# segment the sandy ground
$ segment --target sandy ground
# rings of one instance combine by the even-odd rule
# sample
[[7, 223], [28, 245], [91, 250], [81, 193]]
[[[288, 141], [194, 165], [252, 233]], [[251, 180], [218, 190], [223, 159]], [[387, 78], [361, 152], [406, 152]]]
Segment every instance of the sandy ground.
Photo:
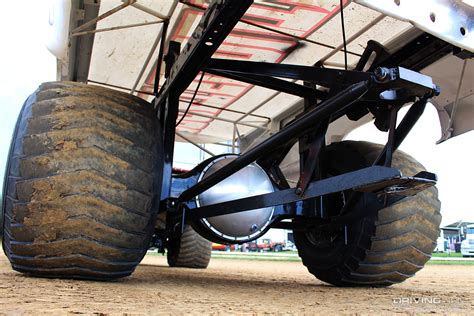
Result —
[[474, 266], [447, 266], [429, 265], [413, 278], [404, 283], [387, 288], [337, 288], [323, 283], [313, 278], [299, 262], [248, 261], [224, 259], [214, 259], [207, 270], [176, 269], [167, 267], [165, 259], [160, 256], [148, 256], [132, 276], [116, 282], [97, 282], [32, 278], [13, 271], [3, 253], [0, 257], [0, 313], [9, 315], [30, 314], [89, 314], [96, 313], [101, 315], [180, 314], [186, 313], [197, 314], [215, 314], [296, 313], [300, 314], [381, 313], [399, 312], [414, 313], [459, 313], [466, 314], [474, 312]]

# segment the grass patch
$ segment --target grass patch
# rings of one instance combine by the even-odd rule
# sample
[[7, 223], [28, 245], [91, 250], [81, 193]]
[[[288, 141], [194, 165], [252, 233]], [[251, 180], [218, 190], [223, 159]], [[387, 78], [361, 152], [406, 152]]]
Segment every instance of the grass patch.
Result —
[[[291, 252], [284, 252], [280, 255], [266, 256], [265, 253], [255, 253], [255, 255], [237, 255], [239, 254], [233, 255], [220, 254], [212, 253], [212, 259], [225, 260], [236, 260], [259, 261], [266, 261], [289, 262], [301, 262], [301, 259], [298, 257], [293, 257], [285, 256], [285, 254], [289, 254]], [[147, 252], [146, 255], [149, 256], [162, 256], [162, 254], [155, 251], [151, 252]], [[165, 254], [164, 256], [166, 256], [166, 252]]]
[[451, 253], [432, 253], [432, 257], [462, 257], [462, 254], [461, 253], [457, 253], [453, 252]]
[[287, 257], [281, 256], [283, 257], [253, 256], [239, 256], [235, 255], [229, 256], [223, 256], [215, 255], [213, 254], [211, 258], [212, 258], [212, 260], [216, 259], [221, 260], [235, 260], [256, 261], [262, 261], [293, 262], [301, 262], [301, 259], [298, 257]]
[[434, 259], [431, 260], [426, 263], [432, 265], [470, 265], [474, 266], [474, 261], [464, 261], [458, 260], [442, 261]]
[[[249, 256], [245, 256], [231, 255], [233, 256], [217, 255], [213, 254], [211, 259], [234, 260], [238, 260], [261, 261], [266, 261], [289, 262], [301, 262], [301, 258], [297, 257], [274, 256], [272, 257], [263, 255]], [[427, 264], [434, 265], [470, 265], [474, 266], [474, 261], [454, 260], [448, 260], [450, 261], [442, 260], [437, 260], [435, 258], [427, 262]]]
[[298, 254], [298, 253], [297, 251], [289, 250], [285, 250], [279, 253], [286, 254]]
[[152, 251], [148, 251], [146, 254], [148, 257], [148, 255], [151, 256], [166, 256], [166, 252], [164, 255], [155, 251], [151, 252]]
[[[257, 253], [250, 255], [240, 255], [236, 254], [230, 255], [215, 253], [212, 254], [212, 260], [232, 260], [255, 261], [263, 261], [286, 262], [301, 262], [301, 259], [299, 257], [295, 257], [285, 256], [285, 254], [289, 254], [293, 252], [284, 252], [279, 255], [274, 255], [270, 256], [263, 253]], [[474, 260], [436, 260], [436, 257], [450, 257], [446, 254], [433, 254], [433, 258], [426, 263], [432, 265], [469, 265], [474, 266]], [[147, 252], [147, 256], [163, 256], [162, 254], [155, 251], [151, 252]], [[455, 255], [454, 258], [463, 256], [460, 254], [453, 253], [450, 255]]]

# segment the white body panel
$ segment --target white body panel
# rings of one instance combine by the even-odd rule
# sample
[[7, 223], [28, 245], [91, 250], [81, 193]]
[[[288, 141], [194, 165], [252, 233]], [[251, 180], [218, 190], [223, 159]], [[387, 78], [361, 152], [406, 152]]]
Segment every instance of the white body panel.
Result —
[[[306, 65], [312, 66], [319, 61], [330, 67], [343, 67], [344, 55], [341, 51], [342, 39], [339, 0], [307, 0], [303, 1], [255, 1], [242, 19], [305, 39], [303, 40], [266, 30], [240, 22], [219, 48], [213, 57], [220, 58]], [[177, 131], [187, 138], [198, 143], [213, 143], [231, 140], [240, 135], [244, 137], [257, 130], [267, 131], [259, 136], [261, 140], [281, 127], [281, 120], [288, 119], [287, 112], [295, 112], [301, 102], [301, 98], [229, 79], [206, 74], [192, 106]], [[96, 33], [93, 47], [88, 79], [90, 83], [110, 86], [136, 94], [151, 101], [156, 69], [156, 63], [162, 24], [154, 24], [105, 32]], [[167, 41], [172, 40], [181, 42], [183, 47], [202, 16], [202, 10], [174, 1], [139, 0], [135, 1], [101, 0], [99, 15], [103, 15], [120, 6], [129, 5], [98, 22], [96, 29], [160, 21], [157, 16], [170, 16]], [[356, 3], [344, 0], [344, 8], [349, 68], [355, 66], [369, 39], [385, 44], [399, 38], [413, 27], [411, 23], [398, 20]], [[443, 108], [456, 92], [455, 83], [459, 82], [459, 70], [457, 65], [448, 73], [432, 67], [430, 75], [441, 77], [446, 82], [440, 87], [444, 93], [439, 101], [441, 122], [445, 121], [444, 139], [463, 132], [467, 129], [462, 122], [449, 125], [450, 110]], [[362, 121], [354, 122], [344, 117], [330, 125], [328, 133], [328, 142], [340, 140], [351, 130], [372, 119], [368, 114]], [[472, 92], [472, 61], [469, 61], [469, 71], [459, 99], [462, 113], [472, 110]], [[184, 112], [196, 88], [198, 79], [196, 79], [181, 96], [180, 111]], [[59, 59], [64, 60], [64, 30], [56, 29], [57, 37], [55, 53]], [[195, 6], [206, 7], [207, 1], [197, 0], [192, 2]], [[65, 14], [60, 25], [66, 25], [70, 15]], [[160, 83], [164, 82], [164, 66], [161, 66]], [[69, 0], [63, 0], [63, 13]]]
[[[299, 101], [298, 97], [211, 75], [206, 75], [194, 102], [210, 105], [221, 109], [208, 108], [194, 104], [178, 129], [180, 133], [197, 142], [209, 141], [226, 141], [232, 138], [234, 134], [233, 124], [219, 119], [236, 121], [243, 115], [222, 110], [226, 109], [247, 112], [264, 102], [266, 103], [253, 113], [272, 119]], [[295, 35], [336, 47], [342, 43], [341, 24], [338, 13], [339, 9], [339, 0], [313, 0], [275, 3], [256, 1], [248, 11], [244, 18]], [[161, 27], [159, 24], [96, 34], [89, 76], [90, 81], [132, 88], [137, 80], [138, 74], [149, 51]], [[312, 65], [332, 51], [331, 49], [267, 31], [239, 22], [235, 29], [218, 50], [214, 57], [244, 60]], [[348, 50], [361, 55], [368, 39], [387, 42], [411, 27], [409, 23], [401, 22], [389, 17], [385, 17], [362, 36], [348, 45]], [[172, 15], [170, 27], [170, 38], [185, 43], [201, 18], [202, 11], [179, 4]], [[375, 19], [380, 18], [380, 13], [350, 2], [345, 8], [346, 34], [348, 38]], [[150, 21], [157, 18], [130, 6], [99, 22], [97, 28]], [[145, 77], [140, 80], [136, 90], [152, 93], [155, 66], [152, 62], [147, 68]], [[171, 5], [171, 1], [138, 1], [153, 10], [166, 13]], [[270, 127], [269, 120], [250, 116], [241, 122]], [[106, 0], [101, 2], [100, 15], [121, 3], [119, 1]], [[327, 63], [341, 65], [343, 61], [343, 54], [339, 52], [327, 59]], [[196, 79], [180, 98], [185, 101], [190, 99], [197, 85]], [[239, 134], [244, 135], [254, 130], [252, 127], [237, 125]], [[358, 60], [357, 56], [349, 55], [349, 64], [355, 64]], [[187, 102], [181, 102], [180, 107], [183, 111], [187, 106]], [[139, 95], [147, 98], [146, 94]]]
[[47, 48], [56, 58], [63, 62], [67, 62], [68, 56], [69, 29], [71, 6], [71, 0], [48, 0], [49, 14], [44, 24], [46, 28], [44, 41]]

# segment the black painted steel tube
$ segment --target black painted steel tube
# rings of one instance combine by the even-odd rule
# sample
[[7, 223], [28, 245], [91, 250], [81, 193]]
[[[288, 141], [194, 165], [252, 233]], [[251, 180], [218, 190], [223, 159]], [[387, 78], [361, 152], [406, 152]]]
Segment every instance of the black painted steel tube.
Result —
[[305, 133], [324, 119], [328, 118], [332, 114], [340, 110], [348, 107], [364, 95], [368, 91], [370, 82], [366, 81], [354, 84], [345, 89], [333, 97], [325, 101], [311, 111], [305, 114], [300, 118], [289, 125], [282, 130], [240, 156], [213, 174], [207, 177], [200, 182], [183, 192], [179, 198], [179, 202], [187, 201], [205, 191], [221, 181], [227, 178], [264, 155], [270, 153], [281, 145]]
[[160, 77], [161, 75], [161, 69], [164, 53], [165, 48], [165, 44], [169, 22], [170, 21], [166, 20], [163, 25], [162, 28], [162, 32], [161, 36], [159, 52], [157, 60], [157, 61], [154, 84], [154, 91], [153, 93], [156, 97], [158, 93]]
[[[414, 103], [410, 108], [396, 129], [394, 134], [393, 145], [392, 151], [395, 152], [404, 140], [419, 119], [425, 110], [428, 99], [427, 97], [423, 97]], [[386, 160], [386, 156], [388, 148], [386, 147], [390, 144], [387, 144], [377, 158], [374, 163], [374, 165], [380, 165]]]

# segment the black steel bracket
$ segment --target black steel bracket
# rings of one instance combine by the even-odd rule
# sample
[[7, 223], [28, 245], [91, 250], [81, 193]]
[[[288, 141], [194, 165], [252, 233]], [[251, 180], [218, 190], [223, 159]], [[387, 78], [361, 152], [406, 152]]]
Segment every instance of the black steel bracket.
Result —
[[[216, 204], [195, 208], [190, 208], [186, 213], [186, 217], [191, 220], [235, 213], [255, 209], [280, 205], [286, 205], [329, 194], [348, 190], [352, 190], [360, 192], [370, 192], [384, 194], [412, 195], [419, 191], [436, 184], [436, 176], [426, 172], [418, 174], [414, 177], [403, 177], [398, 169], [378, 166], [373, 166], [329, 178], [315, 181], [310, 183], [304, 194], [300, 196], [296, 194], [296, 188], [291, 188], [275, 192]], [[273, 216], [282, 215], [288, 216], [307, 215], [297, 211], [298, 208], [293, 205], [288, 206], [295, 211], [289, 214], [288, 209], [282, 212], [276, 212]]]
[[320, 120], [325, 119], [338, 110], [349, 107], [369, 90], [370, 82], [364, 81], [353, 85], [345, 89], [335, 96], [321, 103], [320, 105], [304, 115], [296, 121], [240, 156], [216, 172], [207, 177], [192, 187], [183, 192], [179, 198], [180, 202], [184, 202], [189, 200], [213, 186], [268, 153], [273, 151], [281, 145], [294, 140], [302, 134], [306, 133]]
[[164, 167], [162, 183], [161, 201], [167, 199], [171, 193], [172, 169], [176, 124], [179, 107], [179, 97], [201, 70], [249, 7], [253, 1], [249, 0], [236, 1], [224, 0], [217, 0], [211, 3], [189, 41], [181, 52], [179, 43], [171, 42], [166, 59], [166, 71], [167, 79], [153, 102], [158, 114], [158, 118], [161, 124], [164, 144]]
[[211, 3], [191, 37], [176, 61], [170, 71], [169, 77], [163, 85], [157, 97], [154, 101], [155, 107], [159, 107], [163, 104], [170, 93], [175, 93], [179, 95], [185, 90], [196, 76], [204, 67], [208, 61], [253, 2], [252, 0], [241, 0], [237, 1], [223, 0], [216, 0]]
[[[211, 3], [193, 34], [181, 52], [178, 44], [171, 42], [166, 60], [166, 80], [154, 100], [154, 105], [163, 130], [165, 158], [161, 199], [164, 210], [170, 211], [170, 225], [183, 228], [184, 221], [195, 221], [202, 218], [228, 214], [265, 207], [276, 206], [273, 220], [303, 216], [312, 220], [319, 218], [325, 220], [322, 210], [318, 213], [309, 204], [302, 201], [348, 190], [353, 192], [341, 211], [340, 218], [356, 215], [345, 213], [351, 205], [360, 203], [359, 197], [366, 194], [374, 196], [409, 195], [436, 184], [435, 175], [424, 172], [412, 177], [402, 177], [398, 170], [390, 168], [393, 153], [401, 143], [422, 113], [428, 99], [440, 92], [429, 77], [408, 69], [391, 64], [393, 58], [381, 46], [374, 43], [370, 48], [378, 52], [377, 60], [369, 66], [367, 55], [363, 57], [356, 70], [346, 70], [283, 64], [220, 59], [213, 59], [212, 56], [252, 3], [251, 0], [234, 1], [228, 0], [218, 0]], [[197, 183], [197, 175], [202, 164], [189, 173], [176, 177], [172, 176], [172, 163], [177, 115], [179, 107], [179, 97], [201, 71], [296, 95], [312, 101], [305, 109], [304, 113], [279, 131], [235, 159], [225, 166]], [[383, 151], [371, 167], [327, 178], [326, 174], [316, 174], [323, 168], [318, 160], [324, 150], [327, 126], [335, 119], [353, 113], [356, 118], [368, 111], [380, 113], [381, 123], [378, 128], [389, 131], [389, 138]], [[272, 193], [200, 207], [196, 207], [195, 197], [255, 161], [259, 162], [269, 174], [278, 190]], [[279, 163], [297, 140], [305, 145], [300, 180], [296, 188], [290, 188], [279, 167]], [[396, 124], [397, 113], [401, 105], [416, 101], [397, 128]], [[283, 79], [303, 80], [305, 85], [290, 82]], [[307, 142], [301, 141], [302, 137], [307, 137]], [[154, 84], [157, 90], [158, 84], [157, 78]], [[368, 67], [369, 71], [361, 71]], [[170, 206], [170, 201], [176, 204]]]

